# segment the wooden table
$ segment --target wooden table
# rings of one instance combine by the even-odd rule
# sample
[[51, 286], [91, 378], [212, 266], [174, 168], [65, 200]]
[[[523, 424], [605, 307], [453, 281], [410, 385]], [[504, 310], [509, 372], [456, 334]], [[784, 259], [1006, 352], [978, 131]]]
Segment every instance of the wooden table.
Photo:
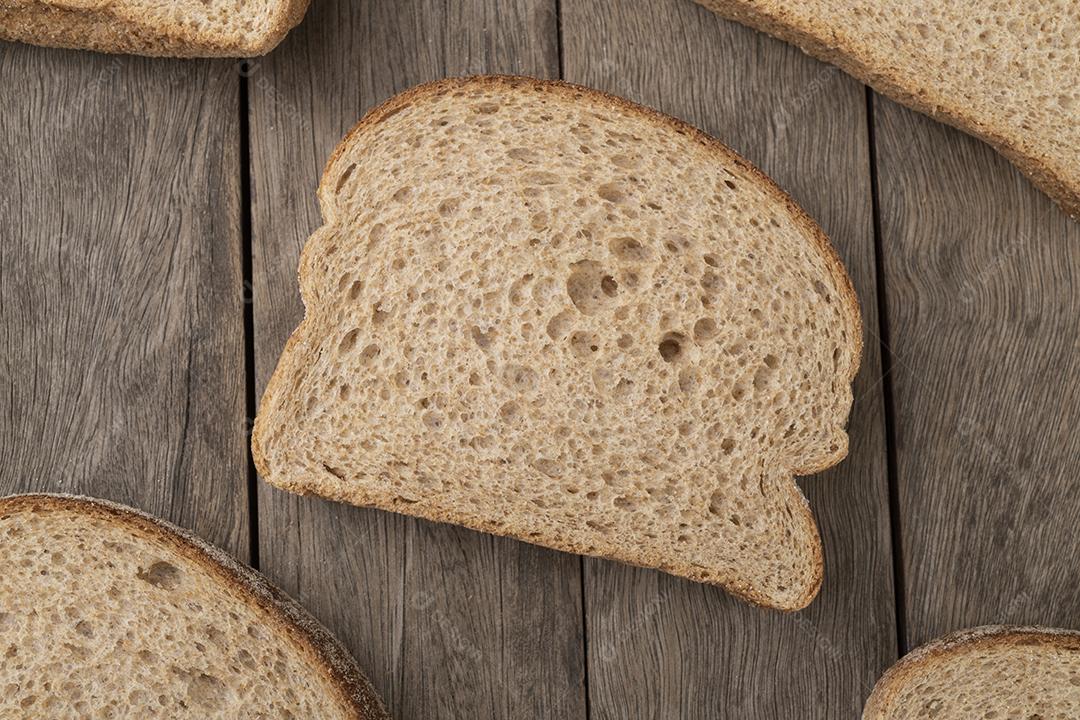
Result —
[[[861, 84], [788, 46], [715, 17], [687, 0], [316, 0], [302, 25], [272, 55], [249, 62], [154, 60], [0, 44], [0, 493], [46, 489], [114, 498], [169, 518], [248, 560], [303, 603], [350, 646], [397, 718], [856, 718], [876, 678], [898, 655], [948, 630], [991, 621], [1080, 627], [1078, 468], [1080, 464], [1080, 224], [1069, 220], [989, 147], [868, 92]], [[849, 459], [833, 470], [802, 482], [822, 530], [828, 567], [821, 596], [803, 613], [785, 614], [746, 607], [718, 590], [659, 574], [406, 518], [285, 494], [257, 481], [246, 446], [256, 401], [301, 310], [295, 279], [299, 250], [319, 221], [314, 188], [332, 148], [366, 110], [413, 83], [481, 71], [564, 78], [614, 92], [683, 118], [715, 134], [764, 169], [819, 220], [838, 246], [859, 291], [866, 327], [866, 355], [856, 385]]]

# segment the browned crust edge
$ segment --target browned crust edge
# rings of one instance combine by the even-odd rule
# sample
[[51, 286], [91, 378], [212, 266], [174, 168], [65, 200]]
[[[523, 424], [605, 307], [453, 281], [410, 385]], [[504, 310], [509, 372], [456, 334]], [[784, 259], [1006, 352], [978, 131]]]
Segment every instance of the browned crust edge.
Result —
[[1034, 151], [1024, 147], [1023, 139], [1009, 136], [965, 111], [963, 106], [938, 105], [926, 99], [927, 89], [914, 82], [907, 82], [900, 74], [875, 65], [856, 43], [843, 45], [829, 28], [802, 24], [786, 15], [783, 8], [772, 12], [746, 0], [695, 0], [699, 4], [725, 18], [745, 25], [795, 45], [812, 57], [835, 66], [886, 96], [935, 120], [954, 127], [987, 143], [1009, 160], [1043, 192], [1056, 202], [1064, 212], [1074, 218], [1080, 217], [1080, 187], [1041, 161]]
[[261, 56], [276, 47], [303, 18], [311, 0], [283, 0], [277, 9], [267, 32], [258, 42], [247, 44], [240, 42], [221, 44], [182, 27], [149, 25], [137, 17], [106, 8], [98, 10], [66, 8], [39, 3], [29, 6], [7, 6], [0, 1], [0, 39], [48, 47], [88, 50], [105, 53], [119, 53], [158, 57], [196, 58]]
[[932, 641], [908, 654], [894, 665], [879, 679], [867, 701], [862, 716], [863, 720], [886, 720], [894, 709], [893, 703], [904, 686], [910, 679], [930, 666], [944, 664], [961, 655], [994, 646], [1001, 647], [1016, 647], [1038, 645], [1056, 647], [1071, 650], [1080, 650], [1080, 631], [1031, 626], [988, 625], [955, 632]]
[[350, 654], [327, 629], [290, 597], [270, 583], [264, 576], [187, 530], [137, 509], [102, 499], [52, 493], [33, 493], [0, 497], [0, 515], [28, 512], [64, 512], [97, 517], [163, 544], [178, 555], [198, 564], [241, 598], [269, 614], [271, 624], [295, 643], [311, 662], [321, 670], [338, 693], [337, 700], [358, 720], [390, 720], [381, 700]]
[[[533, 91], [569, 94], [571, 100], [586, 96], [608, 107], [636, 114], [691, 138], [748, 173], [813, 237], [832, 275], [837, 292], [847, 310], [851, 348], [849, 363], [849, 383], [858, 372], [863, 346], [861, 313], [854, 287], [839, 256], [823, 230], [793, 199], [762, 171], [715, 138], [684, 121], [611, 94], [559, 80], [545, 80], [521, 76], [485, 75], [444, 79], [419, 85], [392, 97], [368, 112], [346, 135], [327, 162], [317, 191], [324, 220], [332, 223], [334, 210], [328, 191], [336, 162], [358, 135], [417, 100], [461, 88], [501, 86], [511, 90], [527, 86]], [[455, 511], [439, 511], [369, 496], [362, 505], [467, 527], [572, 553], [584, 554], [660, 570], [701, 582], [719, 585], [728, 592], [755, 605], [786, 611], [802, 610], [816, 597], [824, 577], [824, 558], [819, 531], [808, 504], [792, 477], [786, 486], [811, 539], [814, 575], [800, 596], [786, 605], [735, 579], [707, 580], [695, 566], [648, 559], [619, 552], [597, 552], [556, 537], [530, 538]], [[312, 494], [312, 488], [287, 478], [277, 477], [271, 470], [262, 449], [261, 435], [265, 432], [266, 414], [259, 410], [252, 435], [252, 452], [258, 472], [272, 485], [300, 494]], [[260, 408], [273, 407], [275, 394], [291, 369], [287, 360], [294, 345], [306, 334], [307, 315], [288, 339], [278, 364], [264, 392]], [[312, 274], [308, 270], [312, 242], [306, 242], [299, 265], [299, 286], [306, 309], [314, 300]], [[813, 474], [833, 466], [846, 456], [846, 448], [814, 466], [788, 469], [794, 475]], [[353, 493], [318, 491], [318, 496], [360, 505]]]

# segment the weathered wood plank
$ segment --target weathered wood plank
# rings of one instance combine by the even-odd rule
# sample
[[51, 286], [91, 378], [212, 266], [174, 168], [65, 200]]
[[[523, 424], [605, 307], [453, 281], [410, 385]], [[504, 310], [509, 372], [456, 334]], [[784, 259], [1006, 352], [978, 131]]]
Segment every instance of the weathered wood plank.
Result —
[[152, 60], [0, 44], [0, 413], [0, 493], [43, 490], [89, 494], [125, 502], [173, 520], [245, 559], [248, 551], [240, 210], [238, 80], [230, 62]]
[[827, 568], [822, 593], [806, 612], [789, 615], [749, 608], [713, 589], [651, 572], [593, 560], [585, 561], [590, 701], [592, 718], [680, 717], [685, 718], [856, 718], [875, 679], [896, 657], [884, 416], [878, 346], [869, 148], [863, 86], [785, 45], [717, 18], [698, 6], [682, 1], [562, 0], [565, 78], [620, 94], [684, 118], [719, 137], [769, 173], [822, 223], [842, 254], [862, 300], [867, 348], [855, 391], [850, 456], [840, 467], [802, 483], [822, 530]]
[[[296, 498], [262, 485], [260, 495], [261, 568], [301, 600], [352, 648], [397, 718], [460, 717], [585, 717], [579, 559], [575, 557], [463, 530], [316, 500]], [[478, 0], [450, 3], [422, 0], [395, 2], [328, 0], [314, 4], [306, 19], [279, 50], [250, 69], [253, 200], [253, 262], [258, 390], [261, 394], [286, 339], [303, 314], [296, 286], [297, 257], [305, 239], [320, 223], [314, 190], [325, 161], [348, 129], [374, 104], [419, 82], [465, 73], [517, 72], [549, 77], [558, 73], [556, 25], [553, 0]]]
[[989, 147], [881, 98], [875, 98], [883, 260], [893, 365], [897, 458], [909, 649], [950, 630], [991, 622], [1033, 623], [1072, 627], [1080, 625], [1080, 585], [1076, 582], [1074, 558], [1080, 553], [1080, 536], [1075, 529], [1080, 503], [1074, 484], [1080, 468], [1080, 339], [1080, 229]]

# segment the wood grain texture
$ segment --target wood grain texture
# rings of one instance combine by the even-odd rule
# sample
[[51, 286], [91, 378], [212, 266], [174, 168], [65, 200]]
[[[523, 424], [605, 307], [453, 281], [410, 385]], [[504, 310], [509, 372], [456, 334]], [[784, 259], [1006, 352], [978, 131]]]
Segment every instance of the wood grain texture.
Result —
[[244, 559], [248, 551], [240, 217], [238, 81], [229, 63], [159, 61], [0, 44], [0, 375], [0, 494], [36, 490], [90, 494], [133, 505], [181, 525]]
[[893, 371], [896, 443], [909, 649], [952, 630], [989, 623], [1033, 624], [1080, 628], [1080, 592], [1073, 561], [1080, 552], [1080, 536], [1075, 531], [1080, 502], [1074, 487], [1080, 468], [1080, 351], [1080, 224], [1071, 221], [988, 146], [878, 97], [875, 114], [883, 255]]
[[[585, 712], [580, 566], [579, 558], [464, 530], [318, 500], [293, 497], [261, 484], [259, 497], [262, 570], [307, 606], [350, 647], [397, 718], [584, 718]], [[314, 191], [324, 165], [337, 143], [368, 108], [413, 85], [449, 75], [500, 72], [553, 76], [558, 73], [555, 6], [552, 0], [477, 0], [449, 3], [425, 0], [399, 2], [328, 0], [314, 4], [306, 19], [277, 52], [245, 69], [250, 76], [254, 301], [258, 390], [261, 394], [287, 337], [303, 315], [295, 280], [299, 251], [308, 235], [321, 224]]]
[[884, 419], [878, 347], [869, 149], [864, 87], [788, 46], [718, 18], [702, 8], [680, 0], [631, 1], [562, 0], [565, 78], [620, 94], [688, 120], [714, 134], [765, 170], [821, 223], [842, 254], [863, 305], [866, 351], [856, 384], [849, 458], [837, 468], [802, 482], [822, 531], [827, 572], [820, 597], [804, 612], [787, 615], [748, 607], [714, 589], [653, 572], [586, 559], [585, 595], [591, 718], [822, 718], [857, 717], [875, 679], [896, 657]]

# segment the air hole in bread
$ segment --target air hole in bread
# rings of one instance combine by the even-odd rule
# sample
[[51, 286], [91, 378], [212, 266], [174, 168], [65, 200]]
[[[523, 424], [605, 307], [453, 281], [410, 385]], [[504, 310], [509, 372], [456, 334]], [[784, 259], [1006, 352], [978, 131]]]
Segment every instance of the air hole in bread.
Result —
[[570, 335], [570, 346], [575, 355], [579, 357], [588, 357], [599, 350], [599, 342], [596, 337], [592, 333], [581, 331], [576, 331]]
[[555, 478], [560, 477], [563, 473], [563, 469], [560, 463], [556, 460], [545, 458], [540, 458], [534, 461], [533, 466], [541, 473], [548, 477]]
[[454, 214], [459, 208], [461, 204], [461, 197], [453, 197], [442, 200], [437, 208], [437, 212], [444, 217], [448, 217]]
[[537, 152], [531, 148], [523, 147], [515, 147], [507, 151], [507, 155], [512, 159], [520, 162], [529, 163], [536, 163], [540, 158]]
[[496, 330], [492, 328], [485, 332], [475, 325], [470, 328], [471, 336], [478, 347], [483, 350], [487, 350], [490, 346], [496, 335]]
[[560, 177], [556, 173], [545, 171], [531, 171], [523, 175], [523, 179], [526, 185], [531, 186], [538, 186], [543, 187], [557, 185], [560, 181]]
[[770, 355], [766, 359], [763, 365], [756, 370], [752, 382], [755, 390], [760, 391], [764, 390], [772, 382], [776, 375], [776, 365], [769, 365], [769, 358], [775, 361], [775, 357]]
[[621, 399], [626, 398], [630, 393], [633, 387], [633, 381], [626, 378], [621, 378], [615, 385], [612, 391], [613, 398]]
[[618, 284], [606, 271], [599, 262], [592, 260], [582, 260], [571, 264], [571, 272], [567, 280], [566, 287], [567, 293], [575, 307], [584, 315], [593, 315], [598, 313], [617, 292]]
[[698, 371], [695, 368], [689, 367], [680, 370], [678, 377], [678, 388], [685, 394], [691, 394], [698, 387], [699, 381]]
[[618, 237], [609, 242], [609, 249], [618, 261], [625, 262], [639, 263], [648, 261], [651, 256], [650, 251], [646, 248], [637, 240], [631, 237]]
[[170, 563], [163, 561], [157, 561], [152, 564], [145, 571], [140, 569], [136, 574], [137, 578], [153, 586], [166, 590], [172, 590], [180, 585], [182, 574], [180, 569]]
[[509, 401], [502, 405], [499, 410], [499, 417], [505, 421], [511, 421], [520, 415], [520, 408], [517, 402]]
[[340, 470], [331, 466], [323, 461], [322, 466], [323, 470], [340, 480], [344, 480], [345, 478], [344, 473]]
[[502, 378], [505, 384], [510, 388], [520, 393], [526, 393], [537, 389], [539, 382], [539, 377], [536, 371], [531, 368], [518, 364], [507, 364], [503, 369], [502, 374]]
[[600, 185], [597, 189], [597, 194], [604, 200], [616, 204], [624, 202], [626, 198], [625, 193], [622, 188], [618, 183], [607, 183]]
[[353, 173], [356, 167], [356, 163], [352, 163], [343, 171], [339, 177], [335, 187], [335, 194], [340, 193], [343, 187]]
[[713, 338], [718, 334], [718, 328], [716, 322], [710, 318], [703, 318], [696, 321], [693, 328], [693, 335], [695, 340], [701, 343]]
[[658, 348], [661, 358], [668, 363], [676, 361], [682, 354], [683, 350], [682, 344], [685, 338], [682, 334], [675, 332], [671, 332], [664, 335], [659, 343]]
[[590, 519], [585, 520], [586, 526], [596, 531], [603, 533], [607, 533], [611, 531], [611, 525]]
[[707, 271], [703, 273], [700, 281], [701, 287], [709, 293], [715, 293], [723, 288], [723, 282], [718, 273], [711, 271]]
[[386, 230], [385, 225], [381, 223], [377, 223], [371, 227], [368, 237], [367, 249], [370, 251], [373, 247], [379, 243], [384, 236]]
[[390, 311], [383, 309], [380, 304], [374, 304], [372, 307], [371, 319], [373, 324], [377, 326], [385, 322], [390, 316]]
[[373, 343], [366, 345], [360, 354], [360, 359], [362, 364], [368, 364], [376, 358], [381, 352], [381, 348], [376, 344]]
[[546, 329], [547, 334], [554, 340], [561, 340], [566, 334], [573, 322], [571, 311], [564, 311], [551, 318], [547, 324]]
[[338, 351], [341, 353], [349, 353], [355, 346], [359, 333], [358, 329], [354, 328], [343, 335], [338, 345]]

